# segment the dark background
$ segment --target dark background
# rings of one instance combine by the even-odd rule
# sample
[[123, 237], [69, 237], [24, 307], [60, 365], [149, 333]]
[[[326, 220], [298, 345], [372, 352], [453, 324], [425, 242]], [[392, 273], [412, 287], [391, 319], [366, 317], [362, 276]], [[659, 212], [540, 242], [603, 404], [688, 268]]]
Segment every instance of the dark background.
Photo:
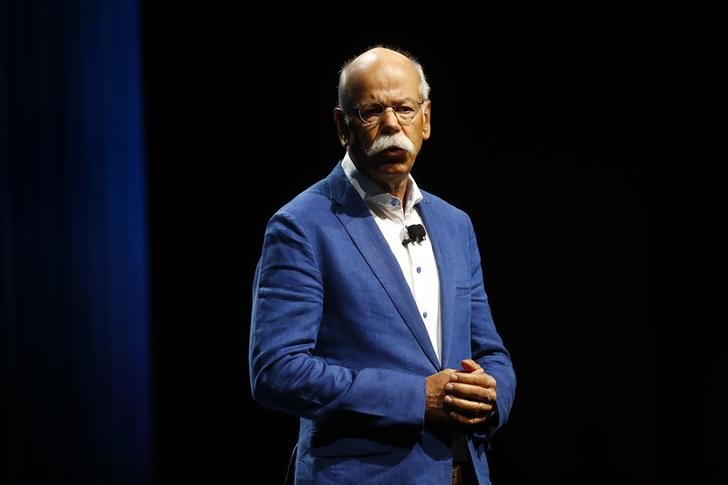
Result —
[[282, 483], [297, 431], [297, 419], [264, 410], [251, 401], [247, 371], [247, 347], [252, 279], [266, 221], [280, 205], [327, 174], [342, 155], [333, 125], [338, 70], [343, 61], [378, 43], [392, 43], [412, 52], [423, 64], [432, 88], [432, 139], [425, 144], [413, 173], [419, 185], [467, 211], [473, 218], [484, 263], [487, 289], [498, 328], [511, 352], [520, 383], [510, 421], [495, 439], [490, 459], [496, 484], [616, 484], [709, 483], [722, 456], [707, 446], [709, 436], [717, 437], [716, 423], [705, 416], [721, 407], [708, 396], [719, 384], [719, 344], [703, 330], [705, 323], [721, 318], [719, 281], [723, 262], [718, 179], [705, 174], [696, 160], [675, 154], [679, 145], [663, 129], [675, 113], [670, 75], [654, 53], [665, 45], [664, 36], [651, 28], [650, 10], [640, 11], [632, 24], [608, 22], [608, 26], [499, 23], [490, 12], [464, 12], [453, 18], [433, 12], [408, 22], [377, 15], [326, 20], [307, 10], [248, 11], [224, 2], [203, 8], [145, 2], [142, 12], [148, 167], [156, 483], [248, 483], [252, 473], [269, 472], [273, 483]]
[[[0, 470], [0, 483], [77, 485], [281, 483], [296, 434], [296, 419], [264, 410], [251, 401], [246, 366], [252, 277], [267, 219], [280, 205], [329, 172], [341, 156], [332, 120], [338, 69], [344, 60], [379, 42], [398, 44], [421, 58], [433, 88], [433, 138], [427, 142], [413, 172], [420, 185], [470, 212], [476, 227], [494, 316], [513, 357], [520, 382], [510, 422], [495, 438], [490, 456], [495, 484], [718, 484], [725, 458], [725, 282], [724, 137], [719, 30], [702, 21], [691, 23], [689, 8], [678, 9], [670, 20], [655, 2], [513, 5], [522, 12], [504, 12], [487, 5], [341, 5], [327, 14], [255, 3], [221, 1], [190, 5], [155, 2], [0, 0]], [[526, 14], [533, 22], [511, 23]]]

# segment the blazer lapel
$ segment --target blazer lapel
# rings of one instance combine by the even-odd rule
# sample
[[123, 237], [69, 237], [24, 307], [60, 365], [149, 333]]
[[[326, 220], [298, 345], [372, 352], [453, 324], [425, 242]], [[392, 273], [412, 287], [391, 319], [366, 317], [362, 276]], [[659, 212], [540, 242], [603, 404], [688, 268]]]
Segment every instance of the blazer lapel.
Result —
[[454, 267], [455, 263], [444, 248], [456, 246], [449, 245], [450, 234], [446, 231], [440, 231], [444, 225], [434, 223], [437, 217], [426, 195], [418, 205], [419, 211], [425, 225], [428, 236], [432, 245], [438, 269], [440, 291], [441, 331], [441, 351], [443, 368], [460, 368], [460, 362], [449, 362], [453, 351], [453, 344], [455, 333], [453, 326], [453, 321], [456, 284], [453, 273], [450, 269]]
[[363, 200], [349, 182], [339, 164], [329, 177], [332, 201], [336, 204], [334, 212], [382, 286], [422, 349], [430, 360], [435, 369], [439, 370], [440, 364], [433, 348], [423, 321], [422, 321], [414, 299], [397, 262]]

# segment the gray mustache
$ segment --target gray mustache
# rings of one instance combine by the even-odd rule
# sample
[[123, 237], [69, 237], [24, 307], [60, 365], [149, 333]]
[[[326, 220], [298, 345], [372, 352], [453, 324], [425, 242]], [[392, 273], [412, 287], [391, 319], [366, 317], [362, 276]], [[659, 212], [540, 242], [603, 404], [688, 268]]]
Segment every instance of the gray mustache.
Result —
[[411, 153], [415, 153], [415, 148], [410, 139], [400, 132], [401, 133], [383, 135], [379, 136], [366, 151], [367, 156], [372, 156], [391, 148], [396, 148], [404, 150]]

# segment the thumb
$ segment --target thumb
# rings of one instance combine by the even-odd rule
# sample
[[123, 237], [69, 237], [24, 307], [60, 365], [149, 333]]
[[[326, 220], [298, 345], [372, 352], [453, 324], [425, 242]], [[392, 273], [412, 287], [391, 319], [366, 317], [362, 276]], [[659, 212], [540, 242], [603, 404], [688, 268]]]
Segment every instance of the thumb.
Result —
[[479, 371], [484, 372], [481, 366], [475, 361], [471, 359], [465, 359], [461, 361], [461, 364], [464, 371], [469, 372], [474, 372]]

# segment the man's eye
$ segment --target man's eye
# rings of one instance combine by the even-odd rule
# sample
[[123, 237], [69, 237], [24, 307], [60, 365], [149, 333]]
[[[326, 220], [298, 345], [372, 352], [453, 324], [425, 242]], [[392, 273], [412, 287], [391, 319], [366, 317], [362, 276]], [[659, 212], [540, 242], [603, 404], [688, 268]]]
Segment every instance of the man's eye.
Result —
[[376, 104], [372, 105], [365, 105], [359, 108], [359, 110], [362, 116], [367, 117], [376, 116], [382, 113], [383, 108], [379, 105]]

